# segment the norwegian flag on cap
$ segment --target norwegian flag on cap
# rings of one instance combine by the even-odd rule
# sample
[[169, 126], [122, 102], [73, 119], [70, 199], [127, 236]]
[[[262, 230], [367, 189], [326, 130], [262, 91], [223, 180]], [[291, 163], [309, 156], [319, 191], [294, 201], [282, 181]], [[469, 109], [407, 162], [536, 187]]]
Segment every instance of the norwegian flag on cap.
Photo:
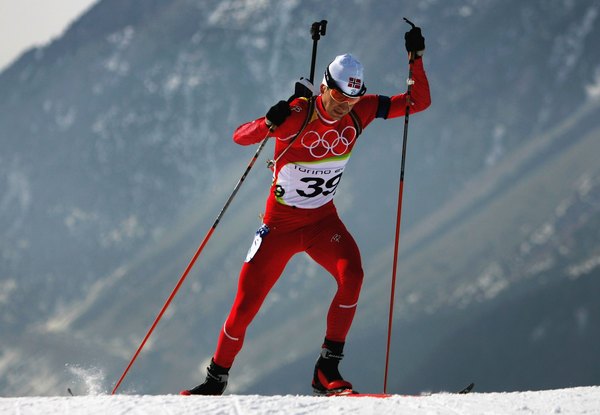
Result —
[[362, 84], [362, 83], [361, 79], [352, 77], [349, 77], [348, 87], [356, 89], [360, 89]]

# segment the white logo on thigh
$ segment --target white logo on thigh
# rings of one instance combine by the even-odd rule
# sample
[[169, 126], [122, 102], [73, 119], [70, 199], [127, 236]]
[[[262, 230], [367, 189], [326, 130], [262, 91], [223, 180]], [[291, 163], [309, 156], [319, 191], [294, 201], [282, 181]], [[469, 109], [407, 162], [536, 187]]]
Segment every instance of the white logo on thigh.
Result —
[[341, 239], [341, 235], [338, 234], [334, 234], [331, 239], [330, 242], [335, 242], [339, 243]]

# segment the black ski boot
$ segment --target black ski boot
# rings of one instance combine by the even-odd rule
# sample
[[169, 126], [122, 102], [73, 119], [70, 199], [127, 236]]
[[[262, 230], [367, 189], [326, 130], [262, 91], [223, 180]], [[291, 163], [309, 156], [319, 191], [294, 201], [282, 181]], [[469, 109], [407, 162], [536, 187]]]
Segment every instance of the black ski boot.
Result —
[[321, 354], [315, 365], [314, 374], [312, 384], [313, 390], [316, 395], [327, 395], [336, 394], [341, 392], [348, 393], [356, 393], [352, 388], [352, 384], [343, 379], [338, 369], [339, 362], [342, 360], [344, 343], [331, 341], [326, 338], [322, 347]]
[[224, 392], [227, 385], [229, 368], [225, 368], [218, 365], [211, 358], [211, 363], [207, 370], [207, 374], [205, 382], [189, 390], [184, 390], [179, 393], [182, 395], [222, 395]]

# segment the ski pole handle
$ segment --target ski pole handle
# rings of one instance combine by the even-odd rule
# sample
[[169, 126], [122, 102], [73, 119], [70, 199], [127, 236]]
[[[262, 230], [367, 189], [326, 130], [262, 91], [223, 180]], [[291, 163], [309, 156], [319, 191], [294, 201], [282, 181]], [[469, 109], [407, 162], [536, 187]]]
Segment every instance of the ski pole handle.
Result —
[[403, 18], [411, 27], [411, 29], [415, 28], [417, 26], [405, 17]]

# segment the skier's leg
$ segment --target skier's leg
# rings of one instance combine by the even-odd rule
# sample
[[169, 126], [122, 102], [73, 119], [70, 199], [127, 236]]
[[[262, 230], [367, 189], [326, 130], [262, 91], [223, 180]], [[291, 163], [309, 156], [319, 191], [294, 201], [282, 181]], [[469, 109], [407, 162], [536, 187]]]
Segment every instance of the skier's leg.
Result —
[[243, 264], [239, 277], [237, 294], [230, 312], [221, 330], [214, 358], [215, 362], [224, 367], [231, 367], [236, 356], [242, 348], [246, 330], [259, 310], [266, 297], [282, 273], [288, 261], [297, 250], [293, 234], [282, 233], [273, 228], [269, 233], [263, 237], [260, 247], [251, 259]]
[[221, 330], [216, 350], [210, 365], [207, 369], [207, 376], [203, 383], [189, 390], [181, 391], [182, 395], [222, 395], [227, 385], [229, 371], [236, 356], [242, 347], [246, 330], [262, 304], [268, 293], [279, 277], [290, 258], [295, 252], [295, 243], [298, 239], [293, 232], [279, 232], [271, 230], [268, 234], [262, 235], [260, 247], [254, 251], [250, 250], [247, 258], [241, 269], [238, 285], [238, 290], [231, 310]]
[[338, 287], [329, 309], [327, 317], [327, 326], [326, 339], [338, 342], [344, 342], [353, 320], [357, 305], [364, 275], [361, 262], [360, 252], [354, 239], [336, 214], [319, 225], [319, 234], [314, 239], [314, 243], [308, 248], [307, 252], [315, 261], [321, 265], [335, 278]]
[[307, 251], [312, 258], [330, 272], [336, 280], [338, 288], [330, 306], [327, 317], [327, 331], [320, 355], [315, 367], [312, 385], [316, 394], [325, 394], [343, 390], [352, 389], [352, 384], [343, 379], [338, 369], [339, 364], [343, 357], [343, 351], [345, 340], [355, 314], [363, 278], [363, 273], [359, 251], [354, 239], [338, 217], [334, 214], [334, 218], [330, 218], [319, 226], [319, 233], [314, 238], [314, 243]]

